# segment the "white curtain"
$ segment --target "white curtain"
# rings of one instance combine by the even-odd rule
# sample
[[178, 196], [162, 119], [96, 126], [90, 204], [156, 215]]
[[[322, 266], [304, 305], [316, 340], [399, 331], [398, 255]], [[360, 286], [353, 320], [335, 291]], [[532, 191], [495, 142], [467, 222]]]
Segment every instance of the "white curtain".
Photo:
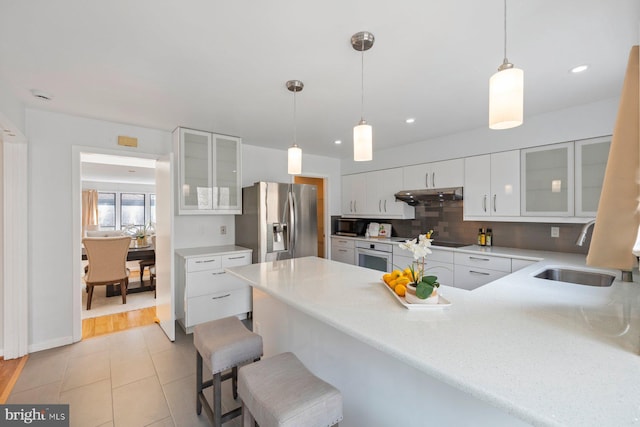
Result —
[[82, 219], [83, 235], [86, 230], [97, 229], [98, 221], [98, 192], [95, 190], [82, 190]]

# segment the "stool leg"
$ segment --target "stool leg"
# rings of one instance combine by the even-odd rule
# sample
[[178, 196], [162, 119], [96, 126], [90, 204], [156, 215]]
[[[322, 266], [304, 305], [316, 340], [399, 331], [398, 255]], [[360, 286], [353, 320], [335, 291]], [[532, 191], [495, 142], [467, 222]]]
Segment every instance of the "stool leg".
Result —
[[213, 391], [214, 413], [214, 427], [222, 427], [222, 422], [221, 393], [221, 372], [214, 374], [213, 379]]
[[196, 407], [197, 415], [200, 415], [202, 411], [202, 404], [200, 399], [200, 395], [202, 392], [203, 367], [203, 361], [202, 357], [198, 351], [197, 354], [197, 361], [196, 365], [197, 369], [196, 376]]
[[238, 368], [239, 367], [235, 366], [232, 369], [232, 392], [234, 400], [236, 400], [238, 396], [237, 389], [237, 380]]

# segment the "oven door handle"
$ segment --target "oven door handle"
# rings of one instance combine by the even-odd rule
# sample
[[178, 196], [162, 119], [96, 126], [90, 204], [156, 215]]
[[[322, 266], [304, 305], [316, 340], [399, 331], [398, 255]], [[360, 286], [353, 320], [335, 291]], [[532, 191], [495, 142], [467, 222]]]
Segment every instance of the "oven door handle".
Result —
[[357, 253], [360, 254], [369, 255], [384, 258], [388, 258], [390, 259], [393, 253], [381, 251], [368, 249], [364, 248], [357, 248]]

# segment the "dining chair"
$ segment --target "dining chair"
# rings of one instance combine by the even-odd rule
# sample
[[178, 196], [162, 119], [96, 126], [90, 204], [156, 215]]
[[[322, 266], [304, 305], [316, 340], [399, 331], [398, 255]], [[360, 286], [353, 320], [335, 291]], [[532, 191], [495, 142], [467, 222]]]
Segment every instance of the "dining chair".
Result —
[[122, 296], [123, 304], [126, 304], [126, 297], [129, 271], [126, 267], [127, 254], [131, 240], [130, 236], [124, 236], [120, 237], [87, 237], [82, 240], [87, 255], [88, 263], [88, 268], [84, 278], [87, 288], [87, 310], [91, 310], [91, 304], [94, 286], [99, 285], [106, 285], [119, 284]]

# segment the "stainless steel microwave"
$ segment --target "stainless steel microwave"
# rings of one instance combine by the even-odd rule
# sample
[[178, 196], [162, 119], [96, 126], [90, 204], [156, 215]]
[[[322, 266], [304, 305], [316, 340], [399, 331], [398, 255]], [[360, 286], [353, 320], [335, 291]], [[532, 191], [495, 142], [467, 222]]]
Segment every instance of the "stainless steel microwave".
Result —
[[335, 234], [345, 236], [360, 236], [364, 235], [365, 228], [366, 222], [358, 219], [348, 218], [338, 218], [336, 222], [336, 227]]

